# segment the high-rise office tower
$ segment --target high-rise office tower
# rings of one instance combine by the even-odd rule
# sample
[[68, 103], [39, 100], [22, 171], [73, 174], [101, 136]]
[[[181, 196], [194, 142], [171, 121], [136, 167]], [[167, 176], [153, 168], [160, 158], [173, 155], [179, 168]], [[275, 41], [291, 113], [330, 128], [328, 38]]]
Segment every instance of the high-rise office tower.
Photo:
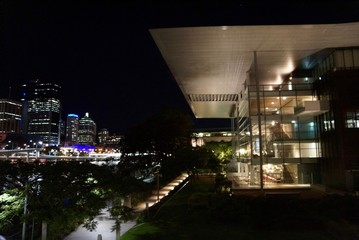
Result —
[[21, 103], [19, 102], [7, 99], [0, 99], [0, 132], [9, 133], [20, 133], [21, 114], [22, 108]]
[[79, 133], [79, 119], [78, 115], [74, 114], [69, 114], [67, 115], [66, 128], [66, 143], [71, 145], [74, 144], [78, 143]]
[[86, 145], [90, 145], [94, 146], [96, 143], [96, 136], [97, 132], [96, 127], [96, 123], [89, 117], [89, 113], [86, 113], [84, 117], [82, 117], [79, 121], [79, 136], [78, 140], [79, 144]]
[[60, 127], [61, 111], [60, 92], [61, 88], [59, 85], [52, 83], [43, 83], [37, 79], [22, 85], [23, 116], [23, 132], [28, 134], [30, 138], [36, 141], [42, 141], [44, 145], [54, 146], [60, 144]]

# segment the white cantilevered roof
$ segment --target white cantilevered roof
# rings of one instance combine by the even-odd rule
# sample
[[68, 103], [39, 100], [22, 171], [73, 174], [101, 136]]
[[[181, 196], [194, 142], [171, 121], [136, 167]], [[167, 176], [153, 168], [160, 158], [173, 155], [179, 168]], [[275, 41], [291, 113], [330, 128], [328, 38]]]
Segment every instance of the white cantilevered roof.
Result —
[[359, 46], [359, 22], [353, 23], [304, 25], [270, 25], [236, 26], [192, 27], [150, 29], [151, 34], [163, 57], [184, 95], [194, 114], [198, 118], [230, 118], [231, 111], [248, 73], [252, 66], [255, 52], [257, 57], [257, 78], [261, 84], [278, 85], [283, 81], [282, 77], [290, 73], [307, 58], [307, 65], [311, 66], [309, 56], [322, 50], [329, 48]]

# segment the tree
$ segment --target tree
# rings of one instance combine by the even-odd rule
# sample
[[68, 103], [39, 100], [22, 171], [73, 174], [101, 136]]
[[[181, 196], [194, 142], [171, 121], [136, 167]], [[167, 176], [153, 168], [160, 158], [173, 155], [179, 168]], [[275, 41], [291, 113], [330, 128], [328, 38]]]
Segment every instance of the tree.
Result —
[[[128, 221], [135, 219], [136, 215], [134, 213], [131, 205], [132, 201], [132, 197], [139, 193], [145, 192], [147, 189], [147, 184], [140, 180], [128, 175], [123, 176], [120, 171], [114, 171], [111, 178], [111, 182], [108, 182], [108, 199], [111, 199], [111, 205], [109, 211], [112, 217], [115, 221], [115, 225], [111, 229], [116, 232], [116, 239], [120, 239], [121, 224]], [[124, 204], [126, 198], [130, 199], [129, 200], [127, 205]]]
[[125, 135], [125, 152], [130, 153], [138, 152], [142, 153], [147, 152], [154, 152], [159, 155], [164, 154], [169, 154], [174, 153], [174, 151], [182, 147], [187, 146], [190, 144], [193, 123], [188, 113], [185, 112], [180, 109], [168, 108], [164, 108], [159, 113], [148, 118], [142, 123], [130, 129]]
[[50, 234], [50, 239], [56, 239], [71, 231], [81, 223], [85, 221], [85, 225], [92, 231], [96, 226], [95, 218], [106, 205], [106, 200], [104, 191], [101, 187], [101, 183], [102, 179], [97, 177], [99, 171], [105, 171], [100, 176], [107, 176], [108, 169], [86, 162], [61, 162], [42, 164], [37, 167], [38, 172], [41, 177], [41, 181], [39, 181], [38, 192], [32, 194], [29, 200], [29, 208], [31, 216], [36, 220], [41, 221], [43, 226], [47, 226]]
[[[103, 188], [104, 182], [111, 182], [106, 177], [111, 177], [109, 168], [95, 165], [88, 162], [70, 162], [61, 161], [57, 162], [48, 162], [45, 164], [37, 162], [30, 163], [22, 162], [15, 163], [5, 162], [1, 162], [0, 172], [2, 177], [0, 182], [2, 187], [10, 196], [17, 197], [21, 203], [21, 207], [15, 208], [16, 204], [11, 211], [7, 208], [7, 216], [14, 215], [13, 219], [23, 218], [25, 222], [32, 220], [36, 225], [41, 222], [45, 229], [42, 234], [44, 239], [49, 231], [49, 239], [62, 239], [63, 235], [68, 233], [85, 221], [85, 225], [92, 229], [96, 228], [96, 223], [94, 219], [106, 204], [107, 189]], [[25, 209], [25, 212], [20, 212], [19, 209]], [[13, 197], [12, 203], [17, 203]], [[10, 200], [8, 200], [2, 203], [9, 203]], [[11, 222], [11, 224], [16, 224], [16, 222]]]
[[219, 159], [215, 156], [213, 152], [204, 146], [200, 147], [190, 147], [184, 148], [178, 151], [175, 156], [177, 164], [174, 168], [179, 169], [182, 171], [186, 171], [193, 174], [197, 174], [201, 170], [208, 170], [212, 172], [218, 172], [220, 168], [220, 163]]
[[[148, 158], [152, 161], [147, 168], [151, 170], [151, 165], [154, 174], [158, 169], [153, 166], [160, 166], [160, 170], [164, 180], [171, 178], [178, 173], [178, 169], [168, 169], [167, 166], [172, 166], [175, 168], [177, 165], [176, 160], [174, 156], [177, 151], [183, 148], [190, 146], [191, 140], [193, 122], [189, 114], [180, 109], [168, 108], [164, 108], [159, 113], [152, 116], [147, 119], [141, 124], [132, 128], [125, 134], [124, 161], [128, 161], [135, 162], [139, 165], [143, 163], [141, 155], [145, 154], [153, 156]], [[128, 157], [129, 154], [133, 154], [138, 152], [140, 156], [134, 156]], [[162, 169], [166, 168], [168, 171], [162, 173]]]
[[232, 158], [232, 151], [233, 151], [232, 147], [231, 142], [228, 142], [223, 141], [219, 142], [207, 142], [205, 145], [206, 148], [212, 151], [213, 151], [214, 155], [220, 160], [222, 164], [227, 164]]
[[0, 232], [4, 232], [9, 231], [14, 224], [18, 219], [19, 215], [20, 216], [23, 209], [23, 198], [24, 200], [22, 193], [17, 189], [12, 189], [10, 190], [6, 190], [0, 194]]
[[122, 224], [134, 219], [135, 217], [133, 210], [133, 209], [126, 206], [122, 205], [120, 199], [118, 199], [114, 201], [114, 204], [110, 209], [111, 216], [115, 219], [115, 224], [112, 228], [112, 231], [116, 231], [116, 240], [119, 240], [120, 238], [121, 223]]
[[173, 154], [179, 149], [190, 146], [191, 140], [192, 130], [193, 124], [192, 120], [189, 115], [180, 109], [164, 108], [157, 117], [155, 117], [156, 126], [154, 129], [154, 134], [153, 136], [156, 144], [156, 148], [157, 152], [167, 154]]
[[[116, 204], [113, 204], [114, 208], [112, 212], [118, 228], [119, 221], [125, 221], [128, 215], [121, 216], [115, 214], [124, 214], [127, 212], [118, 211], [119, 207], [126, 207], [119, 204], [115, 201], [124, 199], [128, 196], [136, 196], [137, 193], [141, 193], [147, 191], [147, 185], [142, 181], [130, 176], [122, 176], [121, 172], [117, 171], [115, 167], [104, 165], [100, 166], [87, 162], [77, 162], [60, 161], [56, 162], [38, 163], [25, 163], [21, 162], [14, 164], [7, 162], [0, 162], [0, 184], [4, 194], [0, 195], [0, 219], [7, 219], [0, 222], [1, 232], [17, 223], [21, 219], [34, 221], [35, 231], [40, 234], [40, 231], [35, 227], [41, 224], [46, 228], [43, 232], [43, 239], [56, 239], [63, 239], [64, 235], [69, 233], [82, 223], [88, 230], [94, 230], [97, 226], [95, 219], [102, 209], [106, 207], [108, 202], [114, 200]], [[24, 205], [25, 196], [27, 196], [27, 204]], [[22, 212], [26, 205], [26, 213]]]
[[[34, 170], [34, 164], [30, 164], [25, 162], [18, 161], [20, 162], [0, 161], [0, 173], [1, 201], [0, 199], [1, 206], [0, 208], [4, 210], [1, 214], [0, 218], [8, 219], [0, 224], [0, 230], [4, 230], [13, 224], [18, 225], [16, 220], [20, 220], [23, 224], [24, 228], [26, 226], [27, 216], [27, 201], [28, 195], [33, 191], [32, 186], [35, 185], [39, 177]], [[22, 233], [24, 238], [25, 229], [23, 228]], [[7, 205], [11, 203], [11, 206]]]

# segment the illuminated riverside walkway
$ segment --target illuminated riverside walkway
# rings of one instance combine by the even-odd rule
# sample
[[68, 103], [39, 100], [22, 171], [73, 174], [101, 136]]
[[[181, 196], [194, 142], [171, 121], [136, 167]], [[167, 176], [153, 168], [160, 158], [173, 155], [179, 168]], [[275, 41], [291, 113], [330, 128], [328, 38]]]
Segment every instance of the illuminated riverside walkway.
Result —
[[[83, 227], [82, 225], [73, 232], [63, 239], [66, 240], [97, 240], [100, 234], [103, 240], [108, 239], [115, 239], [116, 236], [115, 231], [111, 231], [111, 229], [114, 224], [114, 220], [111, 219], [110, 215], [107, 210], [108, 209], [103, 209], [100, 215], [96, 219], [98, 222], [97, 228], [92, 232]], [[134, 206], [134, 211], [139, 213], [159, 202], [173, 190], [180, 184], [188, 178], [188, 174], [184, 173], [157, 191], [154, 191], [152, 195], [144, 202], [139, 204], [135, 207]], [[121, 236], [127, 231], [136, 225], [136, 221], [130, 221], [121, 224]]]

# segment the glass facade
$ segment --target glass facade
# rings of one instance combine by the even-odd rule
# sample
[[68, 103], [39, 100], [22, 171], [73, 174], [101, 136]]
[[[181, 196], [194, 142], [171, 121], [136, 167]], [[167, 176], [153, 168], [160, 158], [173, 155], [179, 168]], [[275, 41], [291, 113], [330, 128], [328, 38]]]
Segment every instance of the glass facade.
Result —
[[20, 129], [21, 117], [22, 108], [21, 103], [12, 100], [4, 99], [0, 99], [0, 132], [11, 133], [20, 133]]
[[94, 146], [96, 143], [96, 139], [97, 131], [95, 122], [89, 117], [89, 113], [86, 113], [84, 117], [79, 120], [79, 130], [78, 132], [79, 136], [78, 140], [79, 144], [85, 145], [89, 145]]
[[251, 75], [246, 82], [236, 109], [237, 117], [236, 155], [238, 167], [238, 171], [234, 176], [234, 186], [268, 187], [277, 184], [310, 184], [321, 183], [332, 187], [350, 190], [356, 189], [359, 185], [359, 181], [355, 182], [359, 168], [356, 140], [359, 135], [359, 104], [357, 81], [359, 80], [359, 50], [355, 48], [346, 49], [327, 49], [315, 66], [308, 70], [296, 70], [286, 77], [281, 85], [275, 86], [255, 84], [255, 79]]
[[78, 115], [74, 114], [69, 114], [67, 115], [66, 128], [66, 142], [70, 144], [74, 144], [78, 143], [78, 139], [79, 123], [79, 119]]
[[42, 83], [38, 80], [35, 80], [23, 85], [22, 87], [23, 115], [24, 132], [47, 145], [51, 146], [60, 145], [60, 126], [61, 112], [60, 91], [61, 87], [59, 85], [52, 83]]
[[[301, 183], [312, 183], [317, 172], [310, 172], [311, 177], [304, 177], [308, 174], [304, 165], [312, 165], [317, 163], [317, 158], [321, 156], [317, 135], [317, 131], [313, 111], [308, 112], [308, 104], [317, 101], [312, 95], [312, 79], [308, 77], [292, 79], [287, 83], [282, 85], [280, 89], [273, 90], [271, 86], [262, 85], [258, 87], [254, 85], [248, 85], [245, 97], [238, 106], [238, 147], [239, 168], [242, 173], [241, 182], [251, 185], [267, 184], [278, 183], [298, 184]], [[263, 179], [260, 174], [261, 164], [263, 167]], [[319, 109], [314, 110], [319, 112]]]

